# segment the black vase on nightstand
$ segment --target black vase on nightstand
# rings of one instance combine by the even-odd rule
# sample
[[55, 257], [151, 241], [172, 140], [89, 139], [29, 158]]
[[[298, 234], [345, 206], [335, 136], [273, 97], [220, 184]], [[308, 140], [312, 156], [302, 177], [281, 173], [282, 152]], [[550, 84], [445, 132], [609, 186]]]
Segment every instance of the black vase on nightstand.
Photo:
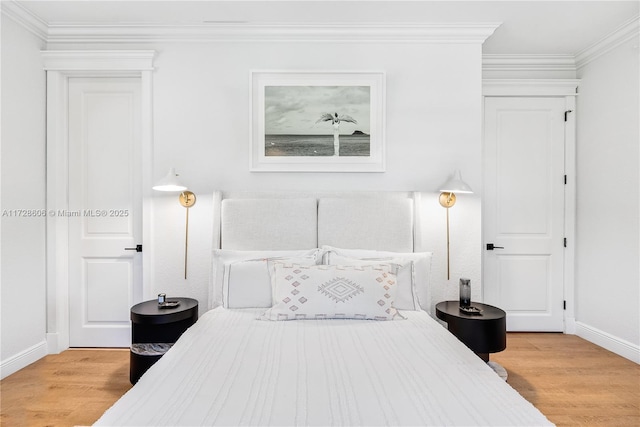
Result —
[[471, 303], [471, 296], [470, 279], [464, 278], [460, 278], [459, 285], [459, 295], [460, 307], [470, 307]]

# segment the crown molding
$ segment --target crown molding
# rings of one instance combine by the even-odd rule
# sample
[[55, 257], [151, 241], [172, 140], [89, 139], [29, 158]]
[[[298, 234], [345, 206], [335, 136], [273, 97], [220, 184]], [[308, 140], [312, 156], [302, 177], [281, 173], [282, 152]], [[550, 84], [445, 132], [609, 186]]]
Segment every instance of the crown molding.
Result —
[[575, 54], [576, 68], [580, 69], [590, 62], [607, 53], [624, 43], [634, 38], [638, 39], [640, 32], [640, 15], [636, 15], [599, 41]]
[[483, 79], [483, 96], [576, 96], [580, 80], [576, 79]]
[[53, 24], [48, 27], [47, 41], [51, 43], [130, 43], [153, 42], [209, 42], [214, 41], [235, 42], [259, 42], [263, 41], [304, 42], [424, 42], [447, 43], [483, 43], [495, 30], [501, 24], [497, 23], [392, 24], [332, 23], [323, 24], [279, 23], [251, 24], [241, 23], [216, 23], [211, 24], [177, 25], [121, 24], [117, 25], [95, 25]]
[[49, 28], [46, 22], [20, 4], [12, 0], [8, 1], [4, 0], [5, 1], [0, 1], [1, 13], [20, 25], [43, 41], [47, 43], [48, 32]]
[[528, 55], [522, 54], [483, 54], [482, 65], [483, 71], [576, 71], [575, 60], [573, 55], [550, 55], [532, 54]]
[[103, 71], [107, 70], [114, 71], [146, 71], [153, 70], [153, 61], [156, 52], [152, 50], [129, 50], [125, 51], [115, 50], [74, 50], [72, 51], [62, 50], [41, 51], [44, 64], [44, 69], [48, 71]]
[[0, 0], [2, 4], [2, 12], [48, 43], [66, 44], [170, 42], [259, 42], [263, 41], [302, 42], [391, 42], [474, 43], [481, 44], [500, 26], [500, 22], [442, 23], [362, 23], [358, 22], [309, 24], [305, 23], [266, 23], [262, 24], [240, 23], [166, 24], [129, 23], [125, 24], [69, 23], [47, 23], [14, 0]]

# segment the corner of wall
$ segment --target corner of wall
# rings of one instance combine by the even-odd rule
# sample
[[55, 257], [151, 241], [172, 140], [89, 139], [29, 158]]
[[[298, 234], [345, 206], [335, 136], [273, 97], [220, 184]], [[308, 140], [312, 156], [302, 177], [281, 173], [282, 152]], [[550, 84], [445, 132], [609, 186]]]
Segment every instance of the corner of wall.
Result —
[[564, 332], [565, 334], [576, 335], [576, 321], [575, 317], [565, 317], [565, 325]]
[[47, 354], [58, 354], [61, 352], [60, 345], [60, 338], [58, 333], [47, 333], [46, 336]]

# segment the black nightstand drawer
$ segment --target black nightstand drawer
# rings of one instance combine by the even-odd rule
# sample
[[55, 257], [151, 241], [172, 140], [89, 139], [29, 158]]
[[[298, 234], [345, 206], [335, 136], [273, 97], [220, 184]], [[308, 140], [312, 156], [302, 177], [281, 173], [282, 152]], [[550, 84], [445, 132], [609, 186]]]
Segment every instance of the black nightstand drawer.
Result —
[[[135, 324], [134, 322], [135, 327], [132, 327], [132, 343], [173, 343], [191, 326], [195, 323], [194, 318], [191, 317], [186, 319], [170, 323], [160, 324]], [[196, 321], [197, 319], [197, 311], [196, 313]]]
[[162, 357], [162, 355], [151, 356], [145, 355], [139, 355], [133, 352], [130, 352], [130, 380], [131, 384], [135, 384], [146, 371]]

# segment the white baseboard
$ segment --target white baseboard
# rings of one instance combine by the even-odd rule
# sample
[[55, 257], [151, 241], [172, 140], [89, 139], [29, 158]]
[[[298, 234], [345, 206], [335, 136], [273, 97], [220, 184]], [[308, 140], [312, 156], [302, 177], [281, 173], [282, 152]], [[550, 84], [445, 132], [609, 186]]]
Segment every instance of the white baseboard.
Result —
[[6, 377], [29, 365], [47, 355], [47, 341], [42, 341], [33, 346], [5, 360], [1, 361], [0, 366], [0, 378], [4, 379]]
[[574, 317], [567, 317], [569, 318], [565, 318], [565, 328], [564, 333], [567, 334], [575, 335], [576, 333], [576, 321]]
[[632, 361], [640, 365], [640, 346], [629, 342], [620, 338], [580, 322], [575, 322], [576, 330], [576, 335]]

